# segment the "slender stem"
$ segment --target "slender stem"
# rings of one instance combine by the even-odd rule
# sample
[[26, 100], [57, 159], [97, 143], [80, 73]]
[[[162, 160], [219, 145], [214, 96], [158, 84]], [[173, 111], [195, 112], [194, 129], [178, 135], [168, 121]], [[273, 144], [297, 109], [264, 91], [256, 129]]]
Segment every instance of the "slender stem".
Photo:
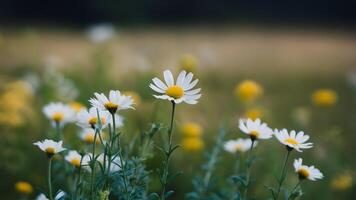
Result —
[[285, 179], [286, 167], [288, 160], [291, 150], [287, 149], [287, 152], [285, 157], [283, 166], [280, 177], [278, 181], [279, 182], [278, 184], [278, 188], [276, 198], [276, 200], [278, 200], [282, 185]]
[[174, 100], [173, 102], [172, 100], [172, 111], [171, 116], [170, 127], [168, 131], [168, 150], [166, 153], [165, 165], [164, 170], [162, 176], [163, 176], [162, 185], [161, 199], [164, 200], [165, 198], [165, 194], [167, 182], [169, 171], [169, 166], [172, 150], [172, 134], [174, 122], [175, 104]]
[[82, 163], [84, 155], [81, 156], [80, 164], [78, 168], [78, 176], [76, 181], [75, 192], [74, 199], [77, 199], [79, 187], [81, 179], [81, 177]]
[[61, 122], [55, 122], [56, 134], [57, 136], [56, 137], [60, 140], [62, 140], [61, 130], [60, 123]]
[[244, 192], [244, 198], [242, 199], [246, 200], [247, 198], [248, 188], [250, 184], [250, 171], [251, 165], [250, 161], [251, 163], [252, 152], [255, 141], [256, 140], [250, 140], [252, 141], [249, 152], [248, 153], [247, 161], [248, 163], [246, 171], [246, 184], [247, 184], [246, 188]]
[[96, 138], [99, 133], [99, 129], [97, 128], [95, 128], [94, 140], [92, 150], [92, 156], [91, 163], [92, 167], [91, 172], [91, 199], [94, 199], [94, 178], [96, 159], [94, 159], [95, 157], [95, 152], [96, 142]]
[[288, 197], [288, 200], [289, 200], [291, 196], [295, 191], [300, 184], [301, 184], [301, 180], [299, 180], [297, 184], [295, 186], [291, 192]]
[[48, 178], [49, 194], [50, 200], [53, 200], [52, 187], [51, 177], [52, 163], [52, 158], [53, 157], [49, 158], [48, 171]]

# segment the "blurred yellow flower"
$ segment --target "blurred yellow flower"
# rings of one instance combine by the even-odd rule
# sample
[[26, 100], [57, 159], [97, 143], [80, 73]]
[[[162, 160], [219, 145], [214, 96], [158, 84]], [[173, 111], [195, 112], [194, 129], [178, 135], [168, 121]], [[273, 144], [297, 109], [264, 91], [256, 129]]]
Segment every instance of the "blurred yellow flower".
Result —
[[201, 126], [197, 123], [191, 122], [187, 123], [186, 123], [181, 126], [181, 132], [184, 136], [193, 137], [198, 137], [202, 135], [203, 130]]
[[235, 94], [237, 98], [244, 102], [249, 102], [253, 101], [257, 98], [263, 94], [263, 89], [261, 85], [260, 85], [256, 82], [252, 80], [245, 80], [236, 85], [235, 90]]
[[131, 91], [123, 91], [122, 94], [127, 96], [131, 96], [132, 100], [133, 98], [133, 102], [137, 107], [140, 103], [141, 105], [142, 100], [140, 96], [137, 92]]
[[86, 108], [84, 105], [78, 102], [72, 101], [73, 102], [69, 102], [68, 104], [70, 108], [71, 108], [77, 113], [81, 110]]
[[331, 181], [330, 185], [332, 189], [342, 191], [340, 190], [345, 190], [349, 189], [352, 185], [353, 181], [352, 175], [348, 172], [341, 174], [333, 179]]
[[258, 118], [261, 119], [263, 116], [262, 110], [258, 108], [250, 108], [252, 109], [248, 109], [244, 114], [245, 119], [246, 118], [250, 118], [250, 119], [254, 120]]
[[27, 182], [23, 181], [20, 181], [16, 183], [15, 186], [16, 191], [20, 192], [21, 193], [29, 195], [30, 194], [33, 192], [33, 188], [31, 184]]
[[199, 137], [189, 137], [184, 139], [183, 138], [182, 145], [184, 150], [191, 151], [199, 151], [204, 148], [204, 141]]
[[317, 106], [325, 107], [329, 107], [335, 105], [337, 101], [338, 97], [337, 93], [333, 90], [329, 89], [318, 89], [320, 90], [316, 90], [312, 95], [312, 102]]
[[184, 55], [181, 57], [180, 64], [181, 69], [186, 71], [189, 72], [195, 73], [197, 70], [198, 63], [198, 59], [192, 55], [188, 54], [186, 55]]

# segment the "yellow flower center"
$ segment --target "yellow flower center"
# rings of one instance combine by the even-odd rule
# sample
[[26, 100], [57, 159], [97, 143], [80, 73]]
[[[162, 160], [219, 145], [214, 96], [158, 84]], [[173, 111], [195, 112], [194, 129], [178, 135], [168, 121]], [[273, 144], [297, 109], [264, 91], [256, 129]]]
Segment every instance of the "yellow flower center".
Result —
[[182, 87], [175, 85], [171, 86], [166, 90], [166, 95], [167, 95], [175, 99], [179, 99], [180, 98], [184, 95], [184, 91]]
[[56, 122], [61, 122], [64, 118], [64, 114], [61, 112], [57, 112], [53, 114], [52, 119]]
[[73, 166], [78, 167], [80, 166], [80, 159], [76, 158], [72, 159], [70, 162]]
[[304, 179], [308, 177], [309, 177], [310, 174], [308, 170], [304, 168], [300, 168], [297, 172], [299, 175], [300, 179]]
[[198, 151], [204, 148], [204, 141], [198, 137], [199, 138], [197, 138], [191, 137], [193, 138], [189, 138], [183, 139], [182, 144], [182, 145], [184, 149], [184, 150], [191, 151]]
[[[93, 126], [97, 124], [98, 122], [98, 118], [97, 117], [93, 117], [89, 119], [88, 122], [91, 126]], [[106, 118], [104, 117], [101, 118], [101, 123], [104, 124], [106, 123]]]
[[234, 146], [235, 152], [242, 152], [242, 148], [243, 149], [241, 144], [237, 144]]
[[199, 124], [190, 122], [191, 123], [185, 123], [182, 127], [181, 132], [186, 136], [197, 137], [202, 135], [202, 131], [203, 131], [201, 126]]
[[76, 102], [70, 102], [69, 105], [75, 112], [78, 112], [82, 109], [86, 107], [81, 104], [82, 103]]
[[45, 150], [46, 153], [49, 154], [55, 154], [55, 148], [51, 147], [47, 147]]
[[108, 102], [104, 104], [104, 107], [111, 113], [115, 113], [119, 106], [118, 105], [111, 102]]
[[28, 182], [20, 181], [21, 182], [17, 182], [15, 185], [16, 190], [19, 192], [26, 194], [31, 194], [33, 191], [33, 187]]
[[94, 141], [94, 134], [88, 133], [90, 134], [86, 134], [84, 137], [84, 141], [88, 143], [93, 143]]
[[260, 134], [258, 131], [251, 131], [249, 134], [252, 140], [253, 139], [254, 140], [258, 138]]
[[285, 140], [285, 142], [292, 145], [296, 145], [300, 143], [296, 140], [292, 138], [289, 138]]

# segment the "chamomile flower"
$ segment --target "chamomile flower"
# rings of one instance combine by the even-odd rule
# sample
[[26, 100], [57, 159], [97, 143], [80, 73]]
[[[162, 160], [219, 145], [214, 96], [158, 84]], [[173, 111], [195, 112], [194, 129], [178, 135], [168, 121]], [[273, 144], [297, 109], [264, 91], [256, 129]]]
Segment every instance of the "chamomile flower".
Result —
[[298, 158], [300, 159], [295, 159], [294, 164], [295, 172], [297, 172], [300, 180], [307, 179], [314, 181], [318, 180], [316, 179], [321, 179], [323, 178], [323, 174], [321, 173], [319, 169], [318, 169], [313, 166], [307, 166], [302, 164], [302, 158]]
[[302, 152], [301, 148], [302, 149], [308, 149], [313, 147], [312, 145], [314, 144], [310, 143], [306, 143], [309, 139], [310, 138], [307, 134], [306, 136], [303, 131], [301, 131], [297, 133], [293, 130], [288, 133], [289, 132], [285, 129], [281, 130], [275, 130], [274, 133], [275, 137], [283, 144], [287, 146], [288, 148], [298, 150], [296, 151]]
[[[80, 138], [85, 142], [89, 144], [95, 143], [94, 142], [95, 134], [95, 130], [88, 128], [87, 129], [83, 129], [81, 133], [80, 134]], [[97, 135], [96, 139], [96, 143], [98, 144], [100, 143], [100, 139], [98, 135]], [[100, 133], [98, 134], [103, 134], [101, 133]]]
[[[116, 172], [120, 170], [121, 170], [121, 162], [120, 157], [117, 156], [115, 157], [110, 158], [112, 159], [110, 166], [110, 172]], [[100, 154], [97, 158], [97, 162], [98, 161], [102, 164], [104, 164], [104, 154]], [[107, 156], [105, 159], [105, 164], [107, 167], [109, 163], [109, 159]]]
[[69, 106], [62, 103], [50, 103], [43, 108], [43, 112], [49, 120], [50, 119], [53, 123], [54, 124], [58, 124], [62, 126], [63, 125], [70, 122], [74, 121], [75, 117], [75, 113]]
[[75, 150], [71, 150], [71, 152], [70, 150], [66, 156], [65, 155], [65, 160], [69, 162], [69, 163], [75, 167], [80, 167], [81, 163], [82, 156], [76, 151]]
[[101, 123], [102, 127], [100, 128], [105, 128], [107, 125], [108, 121], [111, 117], [109, 116], [107, 112], [99, 110], [98, 109], [98, 113], [97, 110], [95, 107], [91, 107], [89, 110], [83, 109], [77, 114], [77, 123], [80, 127], [85, 128], [90, 128], [95, 129], [98, 122], [98, 114], [102, 122]]
[[[55, 196], [54, 200], [59, 200], [63, 198], [66, 194], [66, 193], [62, 191], [58, 191], [57, 195]], [[40, 194], [36, 197], [36, 200], [50, 200], [42, 193]]]
[[[239, 138], [241, 139], [234, 140], [230, 140], [226, 142], [225, 141], [224, 147], [225, 151], [235, 154], [236, 153], [242, 153], [247, 151], [251, 148], [252, 142], [250, 139], [245, 139]], [[256, 147], [257, 143], [258, 142], [255, 142], [253, 147]]]
[[240, 119], [239, 122], [239, 126], [240, 130], [250, 136], [251, 140], [264, 139], [268, 139], [272, 137], [273, 133], [272, 129], [268, 127], [266, 123], [262, 123], [260, 119], [253, 120], [249, 119]]
[[152, 79], [153, 83], [151, 83], [149, 87], [156, 92], [160, 93], [162, 95], [155, 95], [153, 96], [159, 99], [165, 99], [173, 102], [177, 104], [183, 102], [190, 104], [196, 104], [201, 96], [202, 95], [198, 93], [202, 90], [200, 88], [196, 89], [192, 89], [198, 82], [198, 78], [192, 81], [193, 77], [193, 73], [188, 73], [185, 71], [180, 72], [177, 78], [176, 83], [170, 70], [166, 70], [163, 72], [165, 83], [156, 77]]
[[33, 188], [31, 184], [27, 182], [23, 181], [20, 181], [15, 184], [15, 189], [19, 192], [24, 194], [29, 195], [33, 192]]
[[35, 143], [33, 144], [37, 146], [49, 156], [47, 157], [52, 157], [53, 155], [63, 151], [66, 150], [66, 149], [62, 147], [62, 145], [63, 141], [56, 142], [56, 141], [46, 139]]
[[122, 95], [120, 91], [118, 90], [111, 90], [109, 93], [109, 98], [108, 98], [102, 93], [94, 93], [94, 94], [96, 98], [91, 98], [89, 101], [92, 105], [93, 106], [99, 109], [104, 111], [108, 111], [112, 114], [116, 113], [116, 111], [126, 109], [133, 109], [133, 100], [130, 96]]

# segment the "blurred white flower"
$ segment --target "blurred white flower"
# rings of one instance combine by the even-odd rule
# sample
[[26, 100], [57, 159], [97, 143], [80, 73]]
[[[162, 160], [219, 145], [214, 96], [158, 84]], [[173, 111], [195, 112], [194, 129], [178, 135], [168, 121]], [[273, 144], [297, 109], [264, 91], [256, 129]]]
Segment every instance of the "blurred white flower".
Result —
[[[110, 172], [116, 172], [120, 170], [121, 168], [121, 161], [118, 155], [115, 156], [111, 158]], [[98, 161], [102, 164], [104, 164], [104, 154], [100, 154], [97, 159], [97, 161]], [[109, 158], [110, 157], [106, 156], [105, 161], [105, 165], [108, 166], [109, 162]]]
[[75, 150], [71, 150], [71, 152], [70, 150], [66, 156], [65, 155], [65, 160], [69, 162], [69, 163], [75, 167], [80, 167], [81, 163], [80, 164], [82, 156], [76, 151]]
[[[60, 190], [59, 192], [58, 190], [58, 192], [54, 199], [57, 200], [59, 200], [63, 198], [66, 194], [66, 193]], [[36, 200], [50, 200], [42, 193], [40, 194], [36, 197]]]
[[314, 181], [318, 180], [316, 179], [321, 179], [323, 178], [323, 174], [321, 173], [319, 169], [315, 168], [314, 166], [310, 166], [302, 165], [302, 158], [298, 158], [300, 159], [295, 159], [294, 164], [295, 172], [297, 172], [299, 176], [299, 179], [303, 180], [304, 179], [308, 179]]
[[97, 43], [103, 43], [113, 38], [115, 34], [115, 30], [113, 26], [111, 24], [107, 23], [103, 24], [100, 24], [91, 26], [87, 31], [86, 35], [92, 42]]
[[190, 104], [195, 104], [199, 102], [197, 101], [202, 95], [198, 93], [202, 90], [200, 88], [192, 90], [193, 87], [198, 83], [198, 79], [192, 81], [193, 77], [193, 73], [188, 73], [185, 71], [180, 72], [175, 83], [173, 76], [170, 70], [166, 70], [163, 72], [165, 83], [163, 83], [160, 79], [156, 77], [152, 79], [153, 83], [150, 84], [149, 87], [156, 92], [163, 94], [164, 95], [152, 95], [159, 99], [165, 99], [173, 102], [177, 104], [183, 102]]
[[305, 135], [303, 131], [301, 131], [297, 133], [296, 132], [295, 130], [290, 131], [290, 133], [285, 129], [281, 130], [277, 130], [277, 128], [274, 132], [275, 137], [283, 144], [292, 149], [294, 149], [300, 152], [302, 152], [301, 148], [302, 149], [308, 149], [313, 147], [313, 144], [311, 143], [306, 143], [306, 141], [308, 141], [310, 137], [307, 135]]
[[56, 142], [56, 141], [45, 139], [45, 140], [34, 143], [33, 144], [37, 146], [49, 156], [53, 156], [53, 155], [65, 150], [67, 150], [66, 149], [62, 147], [63, 141]]
[[[233, 153], [240, 153], [248, 151], [251, 148], [252, 142], [250, 139], [245, 139], [239, 138], [241, 139], [234, 140], [230, 140], [226, 142], [225, 141], [224, 147], [225, 151], [235, 154]], [[257, 143], [258, 142], [255, 142], [253, 147], [256, 147]]]
[[250, 136], [251, 140], [262, 139], [268, 139], [272, 137], [273, 133], [272, 129], [268, 127], [266, 123], [262, 123], [260, 119], [253, 120], [249, 119], [240, 119], [239, 122], [239, 127], [241, 131]]
[[83, 109], [77, 113], [77, 125], [83, 128], [90, 128], [95, 129], [98, 122], [98, 115], [100, 118], [102, 127], [100, 128], [104, 128], [106, 127], [108, 123], [108, 119], [110, 119], [109, 113], [108, 113], [104, 111], [98, 110], [94, 107], [92, 107], [88, 110], [87, 109]]
[[67, 123], [73, 122], [75, 118], [75, 112], [67, 105], [62, 103], [56, 102], [58, 103], [50, 103], [45, 106], [44, 105], [43, 112], [46, 116], [49, 119], [54, 123], [51, 123], [55, 126], [57, 122], [60, 126], [62, 126]]
[[118, 90], [111, 90], [109, 94], [109, 98], [108, 98], [102, 93], [94, 93], [94, 94], [96, 98], [91, 98], [89, 101], [92, 105], [93, 106], [99, 109], [99, 110], [108, 111], [112, 114], [116, 113], [116, 111], [126, 109], [134, 109], [133, 106], [133, 100], [131, 96], [122, 95], [120, 91]]
[[[83, 141], [88, 143], [91, 144], [94, 142], [95, 134], [95, 130], [90, 128], [86, 128], [88, 129], [83, 129], [81, 133], [80, 132], [80, 137]], [[102, 133], [98, 133], [101, 134], [100, 136], [98, 134], [97, 136], [95, 140], [96, 140], [96, 143], [99, 143], [100, 142], [100, 138], [98, 138], [101, 136], [102, 137]]]

